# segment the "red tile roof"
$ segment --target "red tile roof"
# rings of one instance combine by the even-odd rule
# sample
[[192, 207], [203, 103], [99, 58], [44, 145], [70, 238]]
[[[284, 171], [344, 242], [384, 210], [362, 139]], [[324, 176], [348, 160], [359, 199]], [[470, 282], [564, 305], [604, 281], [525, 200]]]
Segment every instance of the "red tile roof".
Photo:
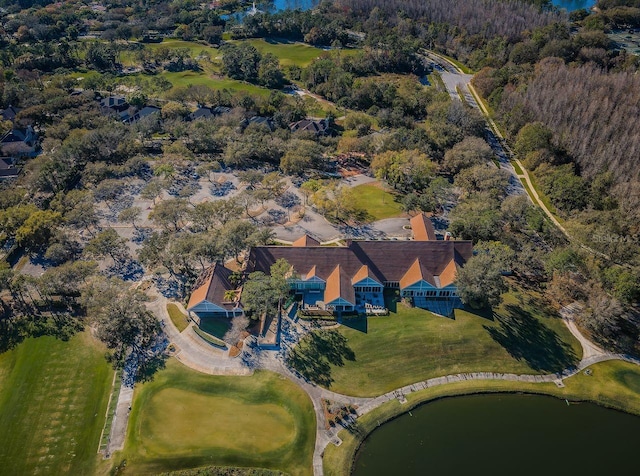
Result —
[[374, 274], [372, 273], [367, 265], [363, 265], [357, 273], [353, 276], [352, 281], [354, 285], [362, 281], [367, 278], [373, 279], [374, 281], [378, 281], [377, 280]]
[[434, 277], [433, 271], [428, 269], [424, 266], [418, 257], [400, 280], [400, 287], [405, 288], [414, 284], [422, 280], [427, 282], [433, 286], [437, 287]]
[[337, 265], [331, 274], [327, 277], [324, 295], [324, 301], [328, 304], [339, 298], [341, 298], [355, 306], [355, 292], [350, 277], [340, 265]]
[[414, 240], [425, 241], [438, 240], [435, 234], [435, 230], [432, 224], [430, 219], [424, 213], [420, 213], [412, 218], [410, 221], [411, 226]]
[[440, 287], [445, 287], [449, 285], [454, 283], [457, 276], [457, 268], [456, 264], [454, 260], [449, 262], [449, 263], [441, 273], [439, 276]]
[[231, 285], [229, 278], [233, 271], [220, 264], [214, 264], [205, 270], [196, 282], [187, 307], [188, 310], [205, 300], [230, 310], [234, 308], [236, 304], [229, 302], [224, 298], [225, 292], [231, 290], [235, 290], [235, 287]]

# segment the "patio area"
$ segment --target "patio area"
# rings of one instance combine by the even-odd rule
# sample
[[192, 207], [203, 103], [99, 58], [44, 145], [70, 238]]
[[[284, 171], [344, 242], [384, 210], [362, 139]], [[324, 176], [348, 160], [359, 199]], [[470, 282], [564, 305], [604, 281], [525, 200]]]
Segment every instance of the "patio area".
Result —
[[356, 309], [359, 313], [363, 313], [369, 315], [385, 315], [389, 312], [385, 305], [383, 292], [355, 292], [356, 302]]

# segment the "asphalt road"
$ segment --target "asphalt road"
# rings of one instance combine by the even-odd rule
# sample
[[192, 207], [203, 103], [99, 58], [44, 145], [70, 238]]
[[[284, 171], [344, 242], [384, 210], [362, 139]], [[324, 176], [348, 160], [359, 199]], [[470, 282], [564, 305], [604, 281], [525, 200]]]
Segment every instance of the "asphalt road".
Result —
[[[475, 97], [471, 92], [468, 86], [473, 78], [473, 75], [462, 73], [445, 60], [434, 54], [427, 52], [424, 57], [426, 62], [432, 65], [433, 67], [440, 75], [447, 91], [453, 100], [461, 101], [464, 97], [464, 102], [469, 106], [482, 112], [482, 111]], [[485, 130], [485, 139], [492, 148], [501, 168], [505, 170], [510, 174], [509, 185], [507, 191], [508, 195], [520, 195], [526, 193], [521, 181], [515, 169], [510, 163], [509, 156], [503, 144], [495, 134], [491, 127], [487, 124]]]

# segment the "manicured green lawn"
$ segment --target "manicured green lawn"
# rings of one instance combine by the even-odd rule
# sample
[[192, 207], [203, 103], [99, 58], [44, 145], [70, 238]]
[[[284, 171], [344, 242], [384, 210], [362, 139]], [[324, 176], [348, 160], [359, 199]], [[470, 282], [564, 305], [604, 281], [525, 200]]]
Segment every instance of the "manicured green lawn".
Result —
[[167, 311], [169, 315], [172, 322], [178, 330], [181, 332], [189, 326], [189, 322], [186, 315], [179, 309], [177, 305], [172, 303], [167, 303]]
[[[400, 387], [426, 379], [455, 373], [489, 371], [540, 374], [555, 372], [575, 363], [581, 358], [581, 347], [559, 318], [548, 316], [536, 305], [519, 305], [513, 295], [507, 294], [504, 302], [491, 320], [462, 310], [456, 310], [454, 319], [437, 316], [421, 309], [407, 307], [400, 303], [387, 317], [374, 317], [347, 322], [336, 331], [345, 338], [346, 342], [333, 338], [315, 343], [308, 338], [299, 344], [307, 363], [321, 362], [310, 372], [317, 376], [316, 382], [330, 383], [330, 388], [337, 392], [357, 396], [376, 396]], [[329, 365], [324, 365], [321, 355], [330, 356], [327, 360]]]
[[184, 367], [175, 360], [170, 360], [166, 369], [157, 374], [153, 380], [138, 387], [135, 394], [125, 450], [122, 457], [127, 459], [126, 474], [156, 474], [161, 472], [209, 465], [258, 467], [282, 470], [293, 475], [307, 475], [312, 473], [311, 464], [315, 438], [315, 415], [311, 401], [303, 391], [287, 379], [271, 372], [257, 372], [251, 377], [226, 377], [201, 374]]
[[215, 89], [226, 89], [237, 92], [241, 91], [245, 91], [251, 94], [266, 96], [270, 95], [270, 90], [262, 87], [241, 81], [225, 78], [213, 78], [207, 73], [202, 71], [198, 72], [190, 71], [182, 72], [165, 72], [161, 73], [163, 77], [169, 81], [175, 87], [185, 87], [189, 85], [205, 85]]
[[[323, 54], [333, 54], [336, 50], [327, 51], [301, 42], [292, 42], [287, 40], [283, 40], [270, 38], [256, 38], [244, 40], [232, 40], [229, 42], [238, 44], [242, 42], [248, 43], [255, 47], [261, 54], [272, 53], [279, 59], [281, 66], [286, 67], [286, 66], [295, 65], [302, 67], [306, 67], [315, 59]], [[339, 54], [349, 56], [355, 54], [362, 50], [356, 49], [340, 49]]]
[[201, 319], [199, 326], [203, 331], [216, 337], [223, 340], [225, 334], [229, 329], [231, 324], [231, 320], [227, 318], [219, 317], [207, 317]]
[[17, 475], [44, 474], [56, 475], [63, 474], [88, 475], [93, 473], [98, 459], [97, 452], [113, 377], [113, 372], [104, 358], [104, 352], [87, 333], [82, 333], [65, 342], [49, 337], [27, 339], [16, 348], [0, 355], [0, 473]]
[[145, 48], [152, 50], [155, 50], [161, 48], [184, 48], [188, 49], [192, 58], [194, 58], [204, 53], [209, 55], [213, 58], [220, 54], [218, 49], [208, 45], [204, 45], [196, 42], [173, 39], [165, 39], [160, 43], [149, 43], [145, 44]]
[[378, 220], [400, 216], [402, 213], [402, 207], [400, 203], [396, 201], [396, 196], [383, 189], [379, 183], [358, 185], [352, 189], [354, 196], [354, 203], [357, 207], [365, 209], [373, 218], [374, 220]]
[[246, 42], [255, 47], [261, 54], [272, 53], [279, 59], [281, 66], [285, 66], [296, 65], [302, 67], [308, 66], [313, 60], [321, 55], [324, 51], [321, 49], [303, 43], [279, 41], [270, 39], [247, 39], [249, 40], [231, 41], [234, 43]]
[[395, 399], [384, 404], [370, 413], [358, 419], [358, 430], [356, 434], [344, 430], [339, 433], [342, 443], [339, 447], [329, 444], [325, 451], [323, 459], [324, 471], [327, 476], [348, 476], [359, 444], [368, 434], [381, 424], [400, 414], [405, 413], [420, 404], [444, 397], [484, 392], [521, 392], [545, 394], [573, 401], [590, 401], [621, 410], [640, 415], [640, 366], [619, 361], [608, 361], [591, 366], [592, 374], [587, 376], [583, 372], [564, 380], [565, 388], [559, 388], [553, 383], [534, 383], [503, 381], [465, 381], [434, 387], [407, 395], [407, 404], [402, 405]]

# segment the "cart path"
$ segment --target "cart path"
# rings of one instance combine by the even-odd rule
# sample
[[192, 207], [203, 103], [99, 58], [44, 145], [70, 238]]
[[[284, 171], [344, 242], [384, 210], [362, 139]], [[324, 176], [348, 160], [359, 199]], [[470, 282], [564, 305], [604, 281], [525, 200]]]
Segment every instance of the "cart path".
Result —
[[[376, 397], [358, 397], [340, 394], [319, 386], [298, 376], [285, 365], [282, 352], [263, 350], [259, 350], [251, 346], [249, 340], [245, 344], [243, 353], [257, 353], [253, 368], [248, 368], [241, 358], [231, 359], [223, 352], [210, 346], [203, 341], [189, 328], [181, 333], [177, 330], [171, 321], [166, 310], [167, 299], [160, 296], [154, 301], [146, 305], [164, 324], [164, 329], [170, 340], [178, 349], [174, 356], [189, 368], [212, 375], [250, 375], [254, 368], [268, 370], [281, 374], [294, 382], [308, 394], [312, 402], [316, 418], [316, 438], [313, 459], [313, 472], [315, 476], [324, 475], [322, 459], [326, 447], [331, 443], [340, 444], [338, 433], [357, 418], [370, 412], [387, 402], [397, 400], [402, 403], [406, 402], [405, 396], [422, 390], [457, 382], [473, 380], [480, 381], [497, 380], [533, 383], [554, 383], [559, 386], [563, 386], [563, 380], [574, 375], [596, 363], [612, 360], [621, 360], [640, 365], [640, 359], [625, 355], [606, 352], [586, 338], [579, 330], [574, 322], [575, 316], [582, 309], [575, 303], [564, 307], [560, 312], [564, 323], [580, 343], [583, 349], [583, 356], [578, 365], [553, 374], [518, 374], [494, 372], [476, 372], [460, 373], [427, 379], [401, 387]], [[327, 430], [322, 400], [327, 400], [344, 405], [356, 406], [356, 416], [347, 419], [344, 423]], [[289, 321], [290, 326], [295, 327], [300, 325]]]

